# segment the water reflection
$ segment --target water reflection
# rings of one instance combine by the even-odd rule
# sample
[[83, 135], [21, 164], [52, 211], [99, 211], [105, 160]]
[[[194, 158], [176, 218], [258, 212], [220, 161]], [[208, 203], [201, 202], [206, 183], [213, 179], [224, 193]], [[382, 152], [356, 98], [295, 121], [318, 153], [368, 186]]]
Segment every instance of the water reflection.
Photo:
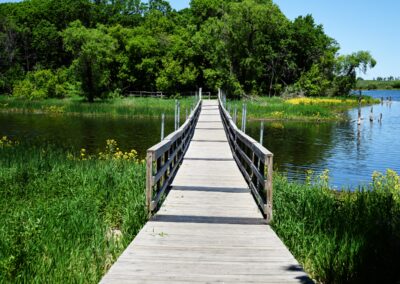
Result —
[[[286, 172], [291, 179], [304, 180], [306, 170], [311, 169], [320, 174], [325, 169], [329, 169], [332, 187], [356, 187], [360, 185], [369, 183], [374, 170], [383, 171], [390, 168], [400, 172], [400, 139], [400, 91], [377, 91], [367, 93], [379, 99], [381, 95], [385, 98], [385, 102], [374, 106], [373, 122], [369, 120], [371, 107], [362, 107], [362, 124], [357, 124], [358, 112], [357, 108], [348, 112], [348, 121], [342, 122], [320, 123], [288, 122], [273, 122], [265, 123], [264, 140], [264, 145], [274, 153], [275, 166], [279, 171]], [[260, 122], [248, 122], [247, 133], [255, 139], [259, 140]], [[392, 96], [392, 102], [386, 101], [388, 96]], [[382, 121], [378, 120], [382, 112]]]
[[[29, 139], [33, 140], [40, 139], [53, 142], [61, 147], [69, 148], [73, 148], [78, 151], [81, 148], [86, 148], [89, 152], [96, 153], [105, 147], [105, 139], [117, 139], [121, 149], [127, 150], [133, 148], [137, 150], [140, 157], [144, 158], [147, 149], [160, 141], [161, 122], [161, 118], [133, 118], [91, 117], [81, 117], [57, 115], [23, 114], [10, 114], [0, 113], [0, 135], [14, 136], [20, 139]], [[166, 118], [165, 133], [167, 134], [173, 131], [173, 119]]]
[[[365, 93], [378, 98], [385, 97], [385, 102], [374, 106], [374, 120], [369, 122], [370, 107], [361, 108], [363, 119], [361, 125], [357, 124], [357, 108], [348, 112], [349, 120], [345, 122], [315, 123], [295, 122], [265, 122], [265, 129], [263, 139], [264, 145], [274, 153], [274, 160], [276, 168], [280, 171], [287, 172], [290, 178], [302, 180], [307, 169], [313, 169], [317, 174], [326, 169], [330, 169], [331, 184], [338, 187], [347, 186], [353, 187], [365, 183], [369, 183], [373, 170], [384, 171], [388, 168], [400, 171], [400, 97], [400, 91], [373, 91]], [[16, 136], [22, 139], [42, 138], [53, 142], [63, 147], [86, 148], [91, 152], [96, 152], [104, 147], [105, 140], [111, 138], [116, 139], [124, 150], [135, 148], [141, 158], [145, 157], [145, 150], [160, 140], [161, 117], [152, 119], [142, 118], [77, 117], [71, 116], [53, 116], [33, 114], [8, 114], [0, 113], [0, 135]], [[247, 133], [259, 141], [260, 122], [249, 121], [247, 127]], [[173, 131], [173, 119], [167, 117], [165, 130], [166, 135]], [[387, 97], [392, 97], [392, 102], [386, 101]], [[380, 113], [383, 121], [379, 122]]]

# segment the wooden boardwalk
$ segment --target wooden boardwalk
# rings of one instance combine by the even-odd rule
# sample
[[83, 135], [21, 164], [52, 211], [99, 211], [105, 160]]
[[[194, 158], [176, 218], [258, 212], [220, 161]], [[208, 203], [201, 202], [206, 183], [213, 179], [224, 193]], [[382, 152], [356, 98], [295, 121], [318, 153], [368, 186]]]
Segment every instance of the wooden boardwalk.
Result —
[[144, 227], [102, 280], [101, 283], [307, 283], [311, 282], [297, 262], [272, 229], [265, 222], [232, 155], [219, 113], [218, 102], [214, 101], [204, 101], [195, 132], [183, 161], [172, 183], [172, 189], [158, 212]]

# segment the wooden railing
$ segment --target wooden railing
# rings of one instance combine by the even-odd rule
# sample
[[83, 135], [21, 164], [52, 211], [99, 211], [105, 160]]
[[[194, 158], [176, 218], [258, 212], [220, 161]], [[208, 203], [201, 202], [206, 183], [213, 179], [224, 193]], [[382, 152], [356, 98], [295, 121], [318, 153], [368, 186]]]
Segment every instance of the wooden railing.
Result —
[[272, 220], [272, 185], [273, 163], [273, 154], [259, 143], [237, 128], [230, 115], [224, 106], [223, 100], [220, 94], [218, 99], [220, 111], [223, 123], [234, 158], [236, 161], [238, 166], [245, 178], [254, 196], [268, 223]]
[[163, 195], [170, 185], [173, 178], [184, 156], [194, 132], [196, 124], [200, 114], [201, 108], [201, 101], [199, 101], [195, 108], [182, 126], [176, 131], [167, 136], [159, 143], [153, 146], [147, 150], [146, 163], [146, 203], [149, 214], [156, 210], [162, 199]]

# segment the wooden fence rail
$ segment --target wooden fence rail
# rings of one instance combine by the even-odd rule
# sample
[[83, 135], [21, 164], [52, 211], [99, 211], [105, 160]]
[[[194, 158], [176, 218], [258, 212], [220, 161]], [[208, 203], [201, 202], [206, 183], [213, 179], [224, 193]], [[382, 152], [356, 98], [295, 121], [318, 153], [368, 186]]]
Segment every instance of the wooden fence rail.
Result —
[[146, 163], [146, 204], [150, 215], [155, 209], [156, 211], [164, 193], [169, 186], [189, 145], [195, 129], [196, 124], [200, 114], [202, 102], [200, 100], [184, 124], [177, 130], [166, 137], [159, 143], [153, 146], [147, 150]]
[[222, 95], [219, 95], [218, 101], [223, 123], [233, 155], [253, 194], [268, 223], [272, 220], [272, 185], [273, 163], [273, 154], [259, 143], [237, 128], [230, 115], [224, 106]]

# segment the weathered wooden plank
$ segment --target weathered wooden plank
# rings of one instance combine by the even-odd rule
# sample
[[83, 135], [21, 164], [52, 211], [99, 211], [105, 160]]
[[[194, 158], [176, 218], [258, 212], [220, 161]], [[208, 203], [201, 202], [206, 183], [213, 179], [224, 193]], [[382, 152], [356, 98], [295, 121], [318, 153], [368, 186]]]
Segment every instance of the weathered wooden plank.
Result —
[[[203, 101], [202, 109], [193, 138], [172, 184], [172, 189], [156, 215], [147, 223], [102, 280], [102, 283], [308, 283], [309, 278], [270, 226], [266, 225], [261, 213], [256, 204], [248, 186], [233, 157], [223, 126], [217, 101]], [[261, 173], [258, 178], [262, 178]]]

